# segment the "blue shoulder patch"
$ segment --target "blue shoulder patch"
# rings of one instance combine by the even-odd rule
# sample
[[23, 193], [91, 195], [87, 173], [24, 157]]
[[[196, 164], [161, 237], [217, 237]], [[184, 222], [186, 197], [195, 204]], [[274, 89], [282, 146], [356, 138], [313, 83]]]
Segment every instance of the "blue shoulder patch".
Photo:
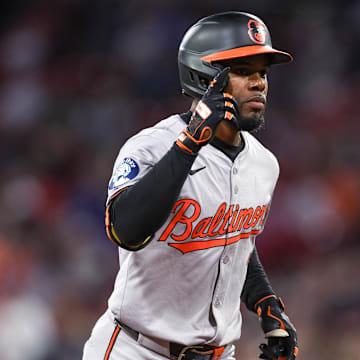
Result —
[[136, 161], [130, 158], [125, 158], [122, 162], [117, 168], [112, 177], [109, 184], [109, 190], [111, 190], [118, 187], [137, 176], [139, 172], [139, 167]]

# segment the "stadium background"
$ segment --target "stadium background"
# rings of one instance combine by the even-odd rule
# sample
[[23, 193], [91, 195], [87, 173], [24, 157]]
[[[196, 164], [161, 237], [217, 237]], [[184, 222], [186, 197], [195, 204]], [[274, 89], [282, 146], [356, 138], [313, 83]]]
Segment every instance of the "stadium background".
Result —
[[[56, 360], [80, 359], [83, 345], [97, 317], [104, 311], [118, 266], [116, 247], [106, 238], [104, 227], [104, 204], [108, 182], [117, 152], [126, 138], [170, 114], [187, 110], [190, 100], [180, 95], [176, 59], [178, 45], [187, 27], [203, 16], [226, 10], [250, 11], [261, 17], [270, 28], [274, 45], [293, 54], [295, 59], [293, 64], [273, 68], [270, 78], [269, 108], [266, 115], [267, 129], [257, 135], [279, 158], [281, 174], [265, 231], [256, 243], [274, 287], [285, 300], [288, 311], [298, 330], [301, 350], [299, 360], [359, 360], [360, 346], [359, 220], [360, 204], [360, 153], [359, 149], [360, 85], [360, 1], [221, 1], [115, 0], [93, 1], [87, 0], [39, 1], [14, 0], [0, 4], [0, 353], [1, 360]], [[256, 359], [262, 334], [255, 315], [246, 311], [243, 335], [237, 346], [237, 359]]]

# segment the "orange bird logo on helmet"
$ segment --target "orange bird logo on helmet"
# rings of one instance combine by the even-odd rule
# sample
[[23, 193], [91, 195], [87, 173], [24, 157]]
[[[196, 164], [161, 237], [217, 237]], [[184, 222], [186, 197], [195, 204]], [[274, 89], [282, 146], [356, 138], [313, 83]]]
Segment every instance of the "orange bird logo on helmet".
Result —
[[253, 19], [250, 19], [248, 23], [248, 32], [250, 39], [254, 42], [258, 44], [264, 44], [266, 40], [266, 34], [267, 34], [265, 25]]

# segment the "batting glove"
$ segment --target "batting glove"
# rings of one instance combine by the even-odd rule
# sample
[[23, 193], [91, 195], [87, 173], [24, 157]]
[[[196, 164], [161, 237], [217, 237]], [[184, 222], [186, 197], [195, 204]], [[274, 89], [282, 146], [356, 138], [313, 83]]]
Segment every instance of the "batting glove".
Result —
[[263, 330], [265, 334], [265, 338], [268, 340], [268, 344], [262, 344], [259, 346], [261, 351], [260, 358], [270, 360], [295, 360], [298, 353], [297, 338], [296, 330], [285, 313], [284, 312], [285, 308], [282, 300], [274, 295], [271, 295], [264, 298], [255, 304], [255, 309], [257, 312]]
[[228, 83], [228, 75], [230, 68], [228, 67], [223, 69], [218, 73], [210, 84], [204, 95], [197, 105], [189, 123], [185, 130], [181, 133], [176, 142], [177, 145], [183, 149], [195, 155], [200, 149], [203, 146], [210, 142], [215, 135], [217, 127], [222, 120], [227, 120], [232, 121], [238, 117], [239, 111], [237, 102], [233, 96], [228, 93], [223, 92]]

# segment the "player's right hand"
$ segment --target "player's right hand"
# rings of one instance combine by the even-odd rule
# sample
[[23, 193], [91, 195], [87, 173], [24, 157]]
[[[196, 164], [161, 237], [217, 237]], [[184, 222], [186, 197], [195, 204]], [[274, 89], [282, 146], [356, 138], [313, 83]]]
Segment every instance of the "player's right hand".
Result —
[[227, 67], [220, 71], [211, 82], [207, 90], [202, 98], [197, 105], [191, 117], [191, 119], [187, 127], [179, 136], [176, 142], [177, 145], [183, 149], [193, 154], [195, 154], [214, 137], [217, 127], [221, 121], [226, 119], [230, 121], [238, 117], [239, 111], [237, 102], [231, 94], [224, 92], [225, 89], [228, 83], [228, 74], [231, 68]]

